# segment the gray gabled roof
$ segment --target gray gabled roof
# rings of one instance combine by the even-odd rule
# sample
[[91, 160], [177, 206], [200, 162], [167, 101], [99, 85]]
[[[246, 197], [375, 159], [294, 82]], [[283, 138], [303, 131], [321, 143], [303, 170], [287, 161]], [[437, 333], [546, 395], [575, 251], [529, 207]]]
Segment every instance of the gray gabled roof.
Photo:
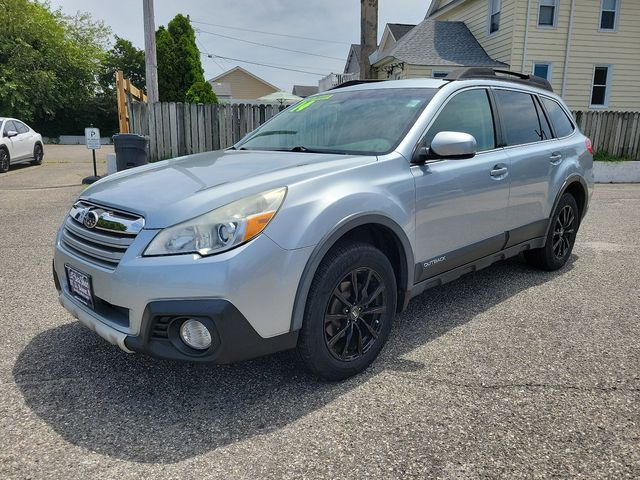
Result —
[[387, 25], [392, 34], [396, 41], [399, 40], [417, 25], [393, 23], [388, 23]]
[[294, 85], [293, 87], [292, 94], [305, 98], [314, 94], [318, 93], [319, 88], [318, 86]]
[[467, 27], [464, 22], [435, 21], [431, 19], [425, 19], [400, 39], [392, 49], [385, 53], [385, 57], [377, 60], [377, 64], [390, 57], [409, 64], [422, 65], [451, 66], [477, 66], [498, 67], [506, 65], [490, 58]]

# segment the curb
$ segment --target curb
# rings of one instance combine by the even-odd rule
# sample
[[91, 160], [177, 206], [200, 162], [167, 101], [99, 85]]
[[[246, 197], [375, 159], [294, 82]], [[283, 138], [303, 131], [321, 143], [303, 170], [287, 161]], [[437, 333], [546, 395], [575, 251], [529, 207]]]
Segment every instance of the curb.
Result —
[[625, 161], [621, 162], [594, 162], [593, 169], [595, 183], [640, 183], [640, 161]]

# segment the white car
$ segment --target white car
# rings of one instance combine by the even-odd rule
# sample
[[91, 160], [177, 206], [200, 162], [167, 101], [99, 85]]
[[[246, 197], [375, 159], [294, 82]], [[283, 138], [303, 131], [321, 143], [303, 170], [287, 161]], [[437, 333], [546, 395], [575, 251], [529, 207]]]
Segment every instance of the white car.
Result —
[[36, 132], [23, 122], [12, 118], [4, 118], [0, 117], [0, 173], [6, 173], [9, 169], [10, 165], [19, 163], [28, 162], [39, 166], [42, 163], [44, 154], [43, 144], [41, 135]]

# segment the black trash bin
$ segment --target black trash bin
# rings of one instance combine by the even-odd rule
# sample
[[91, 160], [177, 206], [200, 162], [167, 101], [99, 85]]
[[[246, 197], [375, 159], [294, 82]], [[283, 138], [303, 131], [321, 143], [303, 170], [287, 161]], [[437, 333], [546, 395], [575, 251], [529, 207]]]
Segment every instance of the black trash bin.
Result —
[[116, 156], [117, 171], [121, 171], [127, 169], [143, 165], [148, 163], [148, 139], [142, 135], [128, 134], [117, 134], [113, 136], [114, 147]]

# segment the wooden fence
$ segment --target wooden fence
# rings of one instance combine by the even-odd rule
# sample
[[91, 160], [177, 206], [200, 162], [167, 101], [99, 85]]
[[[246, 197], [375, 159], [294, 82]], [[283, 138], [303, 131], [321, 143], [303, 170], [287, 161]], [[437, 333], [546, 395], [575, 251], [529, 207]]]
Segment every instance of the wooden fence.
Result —
[[592, 111], [586, 112], [578, 111], [573, 113], [580, 130], [592, 140], [594, 151], [604, 151], [613, 155], [627, 157], [632, 160], [640, 160], [640, 112], [602, 112]]
[[[129, 102], [129, 131], [150, 137], [150, 161], [190, 154], [226, 148], [232, 145], [284, 108], [277, 105], [208, 105], [160, 102], [152, 105], [145, 103]], [[640, 160], [640, 112], [618, 112], [574, 111], [573, 114], [581, 131], [592, 140], [595, 151], [605, 151], [613, 155], [624, 156], [634, 160]]]
[[211, 105], [162, 102], [152, 104], [133, 102], [129, 105], [129, 128], [130, 132], [148, 136], [150, 140], [150, 160], [155, 161], [190, 154], [226, 148], [234, 144], [247, 134], [278, 113], [283, 107], [276, 105], [248, 105], [244, 104], [234, 105]]

